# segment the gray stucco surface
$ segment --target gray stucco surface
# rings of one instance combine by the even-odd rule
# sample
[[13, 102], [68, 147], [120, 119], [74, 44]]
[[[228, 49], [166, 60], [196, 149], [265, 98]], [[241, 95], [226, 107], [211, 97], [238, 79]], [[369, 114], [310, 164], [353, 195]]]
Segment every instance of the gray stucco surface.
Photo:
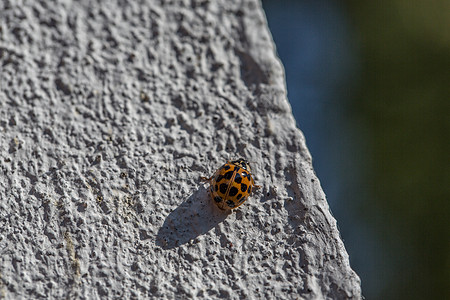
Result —
[[[258, 1], [81, 1], [8, 0], [0, 2], [0, 287], [0, 299], [96, 299], [101, 298], [216, 299], [330, 299], [361, 298], [360, 279], [350, 267], [348, 257], [311, 162], [302, 133], [296, 126], [286, 95], [283, 69], [277, 58], [261, 5]], [[211, 202], [201, 176], [209, 176], [225, 161], [243, 156], [251, 162], [256, 183], [261, 186], [245, 204], [231, 213], [223, 213]]]

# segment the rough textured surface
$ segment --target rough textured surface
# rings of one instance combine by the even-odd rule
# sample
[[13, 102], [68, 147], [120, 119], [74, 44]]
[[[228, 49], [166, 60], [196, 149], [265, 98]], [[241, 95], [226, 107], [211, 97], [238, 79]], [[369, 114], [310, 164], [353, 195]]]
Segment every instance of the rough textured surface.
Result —
[[[14, 1], [0, 1], [0, 64], [1, 68], [0, 105], [1, 176], [0, 189], [0, 297], [13, 298], [176, 298], [278, 299], [361, 298], [359, 277], [351, 270], [345, 249], [319, 183], [314, 173], [304, 139], [293, 118], [286, 96], [283, 68], [277, 59], [260, 3], [256, 0], [240, 1], [118, 1]], [[242, 156], [251, 161], [256, 183], [262, 186], [243, 206], [228, 215], [213, 205], [199, 177], [211, 175], [225, 160]]]

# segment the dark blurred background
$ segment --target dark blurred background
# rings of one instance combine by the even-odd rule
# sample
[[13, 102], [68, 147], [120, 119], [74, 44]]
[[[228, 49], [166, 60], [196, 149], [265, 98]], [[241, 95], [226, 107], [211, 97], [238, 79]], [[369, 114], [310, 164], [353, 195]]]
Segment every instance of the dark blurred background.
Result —
[[363, 295], [368, 299], [450, 299], [450, 37], [450, 0], [417, 1], [413, 0], [346, 1], [326, 0], [291, 1], [263, 0], [263, 5], [278, 52], [286, 71], [288, 94], [298, 125], [303, 131], [314, 160], [314, 166], [335, 216], [350, 257], [351, 267], [361, 276]]

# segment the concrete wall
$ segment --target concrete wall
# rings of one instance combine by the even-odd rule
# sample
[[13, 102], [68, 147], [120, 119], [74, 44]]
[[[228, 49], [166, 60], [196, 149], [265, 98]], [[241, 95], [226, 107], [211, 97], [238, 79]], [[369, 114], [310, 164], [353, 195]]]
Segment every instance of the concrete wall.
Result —
[[[134, 298], [181, 299], [189, 298], [262, 299], [361, 299], [360, 280], [350, 267], [347, 254], [312, 165], [303, 135], [296, 125], [287, 100], [283, 69], [277, 57], [261, 5], [258, 1], [118, 1], [25, 0], [0, 2], [0, 298], [13, 299], [49, 298], [58, 299]], [[210, 200], [201, 176], [209, 176], [226, 160], [245, 156], [251, 163], [256, 183], [261, 186], [244, 205], [230, 213], [221, 212]]]

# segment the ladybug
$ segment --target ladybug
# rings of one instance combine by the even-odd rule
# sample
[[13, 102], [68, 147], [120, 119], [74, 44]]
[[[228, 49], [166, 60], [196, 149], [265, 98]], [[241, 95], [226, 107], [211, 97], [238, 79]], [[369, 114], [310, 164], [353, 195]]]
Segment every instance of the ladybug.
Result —
[[259, 187], [255, 184], [251, 174], [250, 164], [244, 159], [241, 158], [233, 161], [229, 161], [219, 168], [211, 178], [203, 178], [204, 180], [209, 181], [210, 185], [209, 191], [213, 201], [220, 209], [225, 210], [237, 208], [247, 200], [253, 189]]

